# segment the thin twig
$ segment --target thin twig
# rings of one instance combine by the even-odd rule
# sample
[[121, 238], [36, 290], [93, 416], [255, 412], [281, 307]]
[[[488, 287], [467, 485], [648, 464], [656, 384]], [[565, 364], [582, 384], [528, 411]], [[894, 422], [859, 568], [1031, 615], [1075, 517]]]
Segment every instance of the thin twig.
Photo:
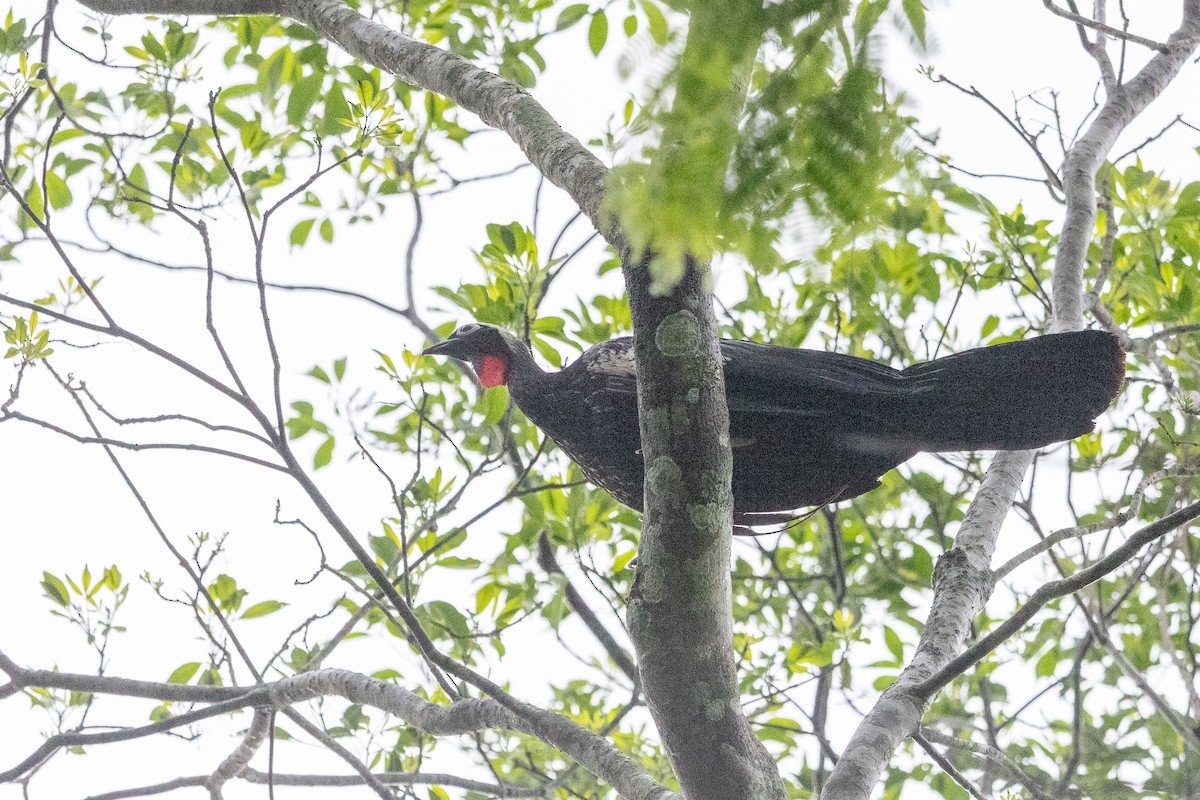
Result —
[[1170, 48], [1168, 44], [1139, 36], [1058, 7], [1050, 0], [1043, 0], [1043, 5], [1054, 14], [1077, 24], [1097, 31], [1107, 36], [1137, 44], [1162, 53], [1168, 53]]
[[1048, 582], [1037, 589], [1020, 609], [932, 676], [912, 689], [913, 696], [924, 698], [930, 697], [971, 666], [981, 660], [1016, 632], [1050, 601], [1073, 593], [1099, 580], [1132, 559], [1145, 546], [1200, 516], [1200, 502], [1195, 502], [1146, 526], [1131, 536], [1127, 541], [1091, 566], [1067, 578]]

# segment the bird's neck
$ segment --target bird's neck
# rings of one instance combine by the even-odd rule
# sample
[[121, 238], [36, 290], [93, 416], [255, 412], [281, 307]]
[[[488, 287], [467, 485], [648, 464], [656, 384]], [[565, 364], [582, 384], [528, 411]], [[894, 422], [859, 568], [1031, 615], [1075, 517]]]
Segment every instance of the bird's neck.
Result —
[[500, 385], [506, 385], [508, 380], [508, 365], [504, 358], [493, 355], [485, 355], [473, 360], [473, 366], [479, 377], [480, 381], [485, 388], [490, 388]]
[[481, 383], [488, 388], [501, 385], [508, 385], [514, 382], [521, 384], [540, 377], [545, 374], [534, 360], [530, 351], [523, 347], [514, 347], [505, 355], [487, 354], [471, 360], [472, 364], [479, 377]]

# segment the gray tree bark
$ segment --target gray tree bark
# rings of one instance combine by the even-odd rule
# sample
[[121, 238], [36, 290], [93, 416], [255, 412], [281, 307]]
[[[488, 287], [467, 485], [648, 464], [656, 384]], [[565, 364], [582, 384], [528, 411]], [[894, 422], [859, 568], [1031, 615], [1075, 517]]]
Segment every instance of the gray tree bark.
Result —
[[730, 571], [731, 496], [730, 483], [732, 464], [722, 372], [706, 268], [691, 264], [683, 281], [671, 294], [659, 297], [650, 294], [648, 265], [629, 255], [618, 222], [601, 211], [607, 169], [520, 87], [465, 60], [369, 20], [337, 0], [79, 0], [90, 9], [111, 14], [274, 14], [302, 21], [355, 56], [413, 84], [444, 95], [510, 136], [543, 175], [567, 192], [610, 244], [620, 252], [632, 306], [647, 487], [637, 582], [629, 602], [629, 617], [645, 694], [678, 777], [689, 800], [779, 800], [786, 795], [777, 768], [742, 714], [733, 652]]
[[[913, 690], [948, 664], [964, 649], [972, 619], [981, 611], [993, 588], [992, 558], [999, 532], [1033, 458], [1031, 452], [1008, 452], [997, 455], [966, 515], [952, 549], [940, 559], [934, 577], [934, 595], [929, 616], [914, 657], [859, 725], [838, 762], [821, 796], [827, 800], [867, 800], [897, 747], [915, 731], [931, 699]], [[1133, 78], [1122, 86], [1112, 87], [1098, 115], [1068, 151], [1063, 167], [1067, 209], [1052, 280], [1053, 331], [1083, 329], [1083, 274], [1096, 220], [1095, 177], [1122, 130], [1169, 85], [1200, 44], [1200, 0], [1184, 0], [1181, 25], [1170, 37], [1166, 51], [1158, 54]]]
[[732, 643], [731, 554], [732, 495], [730, 489], [732, 462], [722, 367], [706, 270], [691, 263], [681, 283], [669, 297], [654, 297], [649, 291], [649, 268], [636, 264], [626, 269], [634, 321], [640, 419], [646, 469], [646, 503], [636, 579], [628, 603], [628, 620], [649, 705], [686, 798], [690, 800], [772, 800], [786, 796], [776, 764], [751, 730], [742, 712]]

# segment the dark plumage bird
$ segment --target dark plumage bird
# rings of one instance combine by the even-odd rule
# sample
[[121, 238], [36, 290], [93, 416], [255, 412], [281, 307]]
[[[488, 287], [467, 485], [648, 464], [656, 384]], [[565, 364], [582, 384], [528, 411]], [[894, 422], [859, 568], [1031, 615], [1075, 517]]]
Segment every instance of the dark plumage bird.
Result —
[[[898, 370], [869, 360], [833, 353], [721, 339], [734, 465], [732, 486], [736, 521], [741, 525], [768, 524], [790, 516], [781, 512], [853, 498], [879, 485], [878, 477], [920, 452], [1033, 449], [1088, 433], [1123, 385], [1124, 354], [1114, 336], [1099, 330], [1050, 335], [967, 351]], [[484, 386], [507, 385], [518, 408], [580, 466], [587, 477], [628, 506], [643, 509], [643, 476], [632, 338], [622, 337], [594, 346], [561, 371], [548, 373], [537, 366], [528, 348], [506, 330], [470, 323], [423, 352], [470, 361]]]

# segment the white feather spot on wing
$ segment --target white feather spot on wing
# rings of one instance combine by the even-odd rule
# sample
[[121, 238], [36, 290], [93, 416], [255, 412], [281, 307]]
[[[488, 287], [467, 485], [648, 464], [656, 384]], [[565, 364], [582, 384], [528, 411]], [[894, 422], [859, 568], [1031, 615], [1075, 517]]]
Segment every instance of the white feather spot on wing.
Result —
[[636, 371], [633, 347], [609, 346], [602, 345], [596, 349], [594, 357], [587, 366], [589, 372], [630, 377], [635, 377]]

